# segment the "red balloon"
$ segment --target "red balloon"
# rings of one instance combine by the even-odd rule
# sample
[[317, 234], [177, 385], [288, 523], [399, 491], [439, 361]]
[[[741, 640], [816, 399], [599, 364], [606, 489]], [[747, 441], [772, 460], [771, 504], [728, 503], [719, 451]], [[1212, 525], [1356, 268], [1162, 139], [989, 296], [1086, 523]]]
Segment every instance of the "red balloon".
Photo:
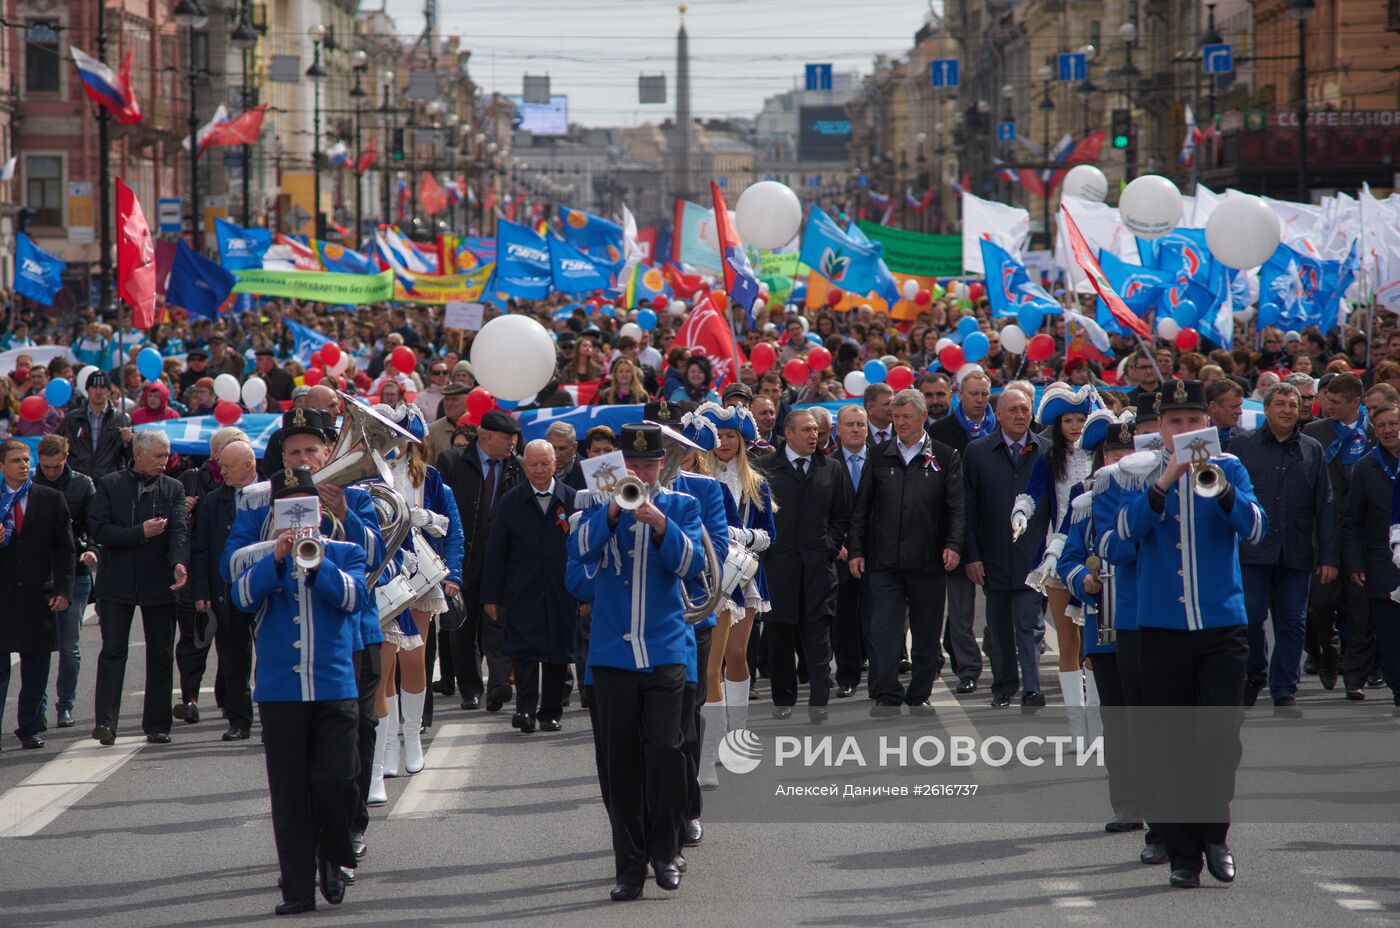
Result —
[[939, 364], [947, 371], [955, 374], [966, 363], [964, 354], [960, 346], [950, 345], [942, 349], [938, 356]]
[[20, 404], [21, 417], [27, 421], [34, 422], [39, 422], [46, 416], [49, 406], [47, 399], [42, 395], [35, 395], [24, 398]]
[[829, 368], [832, 362], [832, 357], [830, 351], [824, 347], [819, 346], [813, 348], [808, 355], [808, 363], [811, 369], [817, 371], [823, 371]]
[[404, 403], [413, 403], [416, 399], [417, 394], [414, 392], [409, 392], [404, 395]]
[[417, 356], [413, 349], [407, 346], [399, 346], [392, 351], [390, 358], [395, 368], [399, 373], [408, 374], [415, 370], [417, 363]]
[[985, 292], [984, 286], [978, 282], [974, 282], [968, 285], [968, 299], [975, 303]]
[[1031, 338], [1027, 345], [1025, 354], [1027, 359], [1037, 362], [1046, 360], [1054, 354], [1055, 344], [1053, 337], [1045, 333], [1040, 333]]
[[652, 308], [659, 311], [664, 309], [669, 303], [669, 299], [663, 292], [653, 297], [651, 301]]
[[303, 376], [303, 383], [307, 386], [314, 386], [319, 384], [325, 375], [321, 368], [314, 367], [307, 370]]
[[338, 344], [331, 342], [323, 345], [319, 352], [326, 367], [334, 367], [341, 357], [341, 350]]
[[771, 344], [764, 342], [759, 342], [753, 349], [750, 355], [750, 362], [755, 372], [761, 376], [772, 368], [776, 362], [776, 352]]
[[889, 368], [885, 381], [893, 390], [898, 391], [910, 388], [914, 381], [914, 373], [911, 368], [900, 365]]
[[828, 293], [827, 298], [828, 306], [835, 307], [845, 298], [845, 293], [839, 288], [832, 288]]
[[1199, 333], [1194, 328], [1188, 327], [1180, 330], [1175, 340], [1176, 347], [1183, 351], [1188, 351], [1196, 347], [1199, 342]]
[[928, 306], [931, 302], [932, 296], [930, 291], [926, 289], [921, 289], [916, 295], [914, 299], [915, 304], [919, 306]]
[[477, 386], [468, 394], [466, 402], [467, 410], [479, 420], [485, 413], [495, 408], [496, 404], [495, 397], [483, 387]]
[[796, 357], [786, 362], [783, 371], [783, 377], [789, 384], [796, 385], [806, 382], [810, 375], [810, 369], [807, 363]]
[[480, 425], [479, 417], [475, 416], [469, 410], [458, 419], [456, 424], [458, 428], [469, 425], [474, 426]]
[[226, 401], [221, 401], [215, 406], [214, 417], [218, 423], [225, 426], [232, 425], [239, 421], [243, 412], [237, 403]]
[[324, 356], [321, 350], [315, 350], [311, 355], [310, 362], [313, 367], [321, 367], [325, 363]]

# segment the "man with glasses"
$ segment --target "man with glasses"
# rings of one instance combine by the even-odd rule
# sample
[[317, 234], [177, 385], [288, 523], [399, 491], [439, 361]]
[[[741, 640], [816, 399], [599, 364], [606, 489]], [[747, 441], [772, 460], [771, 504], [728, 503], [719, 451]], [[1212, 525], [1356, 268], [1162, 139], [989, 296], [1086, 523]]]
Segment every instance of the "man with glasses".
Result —
[[1282, 381], [1293, 386], [1298, 390], [1300, 401], [1300, 409], [1297, 426], [1300, 429], [1313, 419], [1319, 385], [1318, 380], [1309, 375], [1299, 373], [1291, 374]]
[[448, 383], [449, 368], [445, 361], [435, 359], [428, 365], [428, 380], [423, 390], [417, 393], [414, 402], [423, 413], [425, 421], [431, 422], [438, 418], [438, 413], [443, 397], [444, 388]]
[[1140, 350], [1133, 353], [1127, 362], [1126, 375], [1129, 382], [1135, 385], [1129, 396], [1129, 402], [1135, 404], [1139, 395], [1156, 391], [1160, 386], [1160, 376], [1152, 357], [1144, 351]]

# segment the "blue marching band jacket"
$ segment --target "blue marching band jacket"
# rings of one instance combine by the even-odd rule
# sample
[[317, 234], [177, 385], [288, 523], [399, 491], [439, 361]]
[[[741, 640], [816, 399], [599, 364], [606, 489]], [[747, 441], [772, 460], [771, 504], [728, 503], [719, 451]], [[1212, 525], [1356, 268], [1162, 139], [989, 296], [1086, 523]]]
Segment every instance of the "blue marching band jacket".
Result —
[[[709, 538], [717, 560], [722, 569], [729, 551], [729, 528], [738, 522], [738, 512], [728, 488], [719, 481], [707, 476], [683, 472], [675, 478], [672, 487], [675, 491], [693, 496], [700, 505], [702, 524]], [[716, 613], [712, 612], [699, 622], [686, 626], [691, 652], [687, 667], [687, 683], [698, 683], [698, 674], [703, 671], [698, 666], [698, 645], [695, 638], [697, 628], [713, 628], [716, 624]], [[687, 581], [685, 586], [687, 597], [692, 600], [704, 597], [707, 591], [703, 580], [699, 575]]]

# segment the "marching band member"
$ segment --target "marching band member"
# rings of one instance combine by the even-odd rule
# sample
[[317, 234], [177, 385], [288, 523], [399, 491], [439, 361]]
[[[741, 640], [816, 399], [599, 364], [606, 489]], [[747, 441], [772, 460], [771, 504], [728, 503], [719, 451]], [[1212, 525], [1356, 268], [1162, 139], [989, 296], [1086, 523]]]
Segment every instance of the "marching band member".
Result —
[[[261, 718], [283, 902], [274, 909], [278, 915], [314, 911], [317, 873], [322, 897], [333, 906], [344, 900], [342, 870], [356, 867], [350, 820], [356, 792], [357, 673], [353, 654], [360, 646], [362, 606], [367, 599], [365, 554], [359, 544], [319, 538], [323, 552], [315, 567], [288, 563], [299, 533], [285, 528], [270, 540], [236, 550], [230, 583], [236, 608], [255, 614], [256, 677], [253, 695]], [[295, 496], [315, 497], [318, 491], [308, 471], [287, 469], [273, 478], [272, 500]]]

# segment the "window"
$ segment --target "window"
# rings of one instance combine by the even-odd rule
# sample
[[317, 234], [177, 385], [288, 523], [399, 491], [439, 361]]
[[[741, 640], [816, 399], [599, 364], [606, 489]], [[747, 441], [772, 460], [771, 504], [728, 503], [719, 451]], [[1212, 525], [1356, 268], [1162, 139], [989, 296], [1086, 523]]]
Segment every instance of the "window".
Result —
[[63, 173], [62, 158], [50, 155], [30, 155], [25, 157], [26, 203], [36, 211], [32, 221], [34, 226], [59, 227], [63, 226]]
[[25, 89], [29, 92], [43, 92], [54, 93], [60, 90], [61, 63], [59, 49], [58, 24], [56, 20], [32, 20], [27, 23], [25, 37]]

